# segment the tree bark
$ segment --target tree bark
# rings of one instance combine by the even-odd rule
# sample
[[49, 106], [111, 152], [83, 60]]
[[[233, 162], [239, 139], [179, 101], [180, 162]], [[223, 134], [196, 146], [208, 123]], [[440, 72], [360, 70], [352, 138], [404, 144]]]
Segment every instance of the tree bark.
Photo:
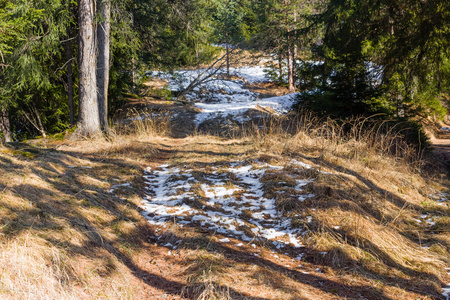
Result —
[[[288, 81], [288, 88], [290, 93], [291, 93], [295, 92], [294, 81], [293, 67], [292, 54], [290, 26], [289, 18], [289, 14], [287, 11], [286, 16], [286, 20], [287, 40], [287, 53]], [[290, 4], [289, 1], [285, 1], [285, 3], [286, 7]]]
[[11, 131], [9, 117], [9, 112], [7, 109], [1, 108], [0, 109], [0, 131], [3, 135], [3, 138], [2, 138], [4, 142], [11, 142]]
[[132, 79], [132, 86], [134, 92], [136, 86], [135, 81], [135, 62], [134, 55], [131, 60], [132, 62], [132, 67], [131, 71]]
[[231, 76], [230, 75], [230, 69], [229, 52], [229, 48], [228, 35], [228, 31], [226, 34], [226, 61], [227, 77]]
[[297, 63], [298, 52], [298, 48], [297, 44], [294, 44], [293, 54], [292, 61], [292, 70], [293, 76], [292, 74], [293, 87], [294, 93], [297, 87], [297, 72], [298, 68]]
[[293, 59], [292, 63], [293, 81], [293, 85], [294, 91], [296, 90], [297, 86], [297, 68], [298, 46], [298, 40], [297, 21], [297, 12], [295, 7], [294, 9], [294, 25], [296, 29], [294, 30], [293, 49]]
[[279, 80], [278, 80], [280, 84], [283, 84], [284, 80], [283, 82], [283, 66], [282, 62], [283, 58], [280, 50], [280, 53], [278, 55], [278, 66], [279, 76]]
[[93, 0], [78, 0], [79, 26], [79, 111], [77, 129], [75, 133], [81, 137], [92, 137], [101, 134], [97, 94], [96, 71], [95, 26], [94, 18], [95, 10]]
[[108, 92], [109, 80], [110, 58], [110, 0], [98, 0], [98, 9], [100, 18], [100, 22], [97, 26], [97, 42], [98, 47], [97, 70], [98, 101], [99, 106], [100, 124], [102, 131], [108, 131]]
[[290, 93], [296, 92], [295, 91], [294, 83], [293, 64], [293, 59], [290, 42], [289, 29], [288, 31], [288, 35], [287, 40], [288, 38], [287, 47], [287, 56], [288, 62], [287, 60], [288, 68], [288, 88]]
[[74, 116], [74, 112], [73, 101], [74, 97], [73, 86], [73, 76], [72, 61], [72, 56], [69, 38], [68, 40], [65, 44], [65, 48], [66, 60], [68, 61], [67, 66], [67, 75], [68, 97], [69, 111], [70, 121], [70, 125], [75, 125]]

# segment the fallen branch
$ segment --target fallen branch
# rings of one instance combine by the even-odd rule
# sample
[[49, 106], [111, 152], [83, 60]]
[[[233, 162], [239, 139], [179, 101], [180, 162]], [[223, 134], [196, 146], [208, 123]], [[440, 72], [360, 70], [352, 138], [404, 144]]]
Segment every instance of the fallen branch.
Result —
[[[214, 77], [219, 74], [223, 68], [226, 62], [226, 54], [225, 54], [215, 61], [206, 69], [197, 76], [177, 97], [178, 100], [182, 99], [186, 96], [185, 95], [192, 91], [197, 87], [206, 83], [213, 81], [218, 80], [218, 79]], [[235, 50], [233, 48], [233, 50], [229, 52], [231, 53]], [[217, 67], [215, 65], [219, 64]]]

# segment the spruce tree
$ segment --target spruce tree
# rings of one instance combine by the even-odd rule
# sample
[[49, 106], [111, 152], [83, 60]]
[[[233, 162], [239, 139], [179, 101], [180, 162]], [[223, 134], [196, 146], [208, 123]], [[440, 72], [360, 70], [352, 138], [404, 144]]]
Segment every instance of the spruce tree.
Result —
[[242, 8], [236, 0], [221, 0], [215, 2], [215, 13], [213, 17], [214, 34], [214, 38], [217, 42], [225, 44], [226, 52], [226, 68], [227, 76], [230, 76], [230, 45], [235, 45], [244, 39], [242, 24], [243, 15]]

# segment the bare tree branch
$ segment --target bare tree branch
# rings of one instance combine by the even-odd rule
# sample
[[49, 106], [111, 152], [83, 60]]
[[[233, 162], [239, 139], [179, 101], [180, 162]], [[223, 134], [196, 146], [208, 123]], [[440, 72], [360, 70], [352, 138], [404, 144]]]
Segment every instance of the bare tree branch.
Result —
[[[185, 95], [192, 91], [197, 87], [206, 83], [217, 80], [219, 80], [214, 77], [222, 72], [221, 71], [226, 63], [226, 59], [227, 54], [225, 54], [215, 61], [207, 68], [202, 72], [178, 95], [177, 99], [179, 100], [185, 97]], [[233, 49], [229, 52], [231, 53], [235, 50]]]

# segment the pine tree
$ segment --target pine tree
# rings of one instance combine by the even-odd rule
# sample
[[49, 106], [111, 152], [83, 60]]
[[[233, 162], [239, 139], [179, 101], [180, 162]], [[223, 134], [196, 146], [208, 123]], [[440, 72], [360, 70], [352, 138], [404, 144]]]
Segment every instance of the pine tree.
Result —
[[240, 42], [244, 39], [242, 24], [243, 15], [242, 8], [236, 0], [222, 0], [215, 2], [215, 13], [213, 17], [213, 21], [215, 40], [220, 43], [224, 43], [226, 47], [226, 64], [227, 76], [230, 76], [230, 44], [236, 44]]
[[211, 43], [212, 29], [211, 25], [212, 11], [213, 7], [210, 0], [168, 1], [162, 0], [148, 1], [142, 0], [132, 1], [131, 9], [129, 9], [133, 14], [133, 30], [138, 33], [140, 41], [143, 41], [141, 49], [141, 53], [140, 57], [143, 62], [154, 68], [165, 69], [173, 69], [177, 67], [198, 64], [211, 61], [216, 54], [217, 50]]
[[10, 116], [11, 107], [17, 105], [17, 98], [13, 95], [18, 86], [20, 87], [20, 83], [14, 81], [14, 76], [17, 72], [15, 68], [17, 57], [15, 53], [20, 45], [26, 42], [27, 32], [28, 28], [33, 26], [33, 22], [36, 22], [41, 17], [42, 11], [29, 6], [25, 3], [17, 4], [11, 1], [0, 1], [0, 85], [3, 87], [0, 90], [0, 133], [3, 135], [1, 141], [10, 142], [12, 138]]
[[[4, 1], [0, 3], [0, 71], [3, 76], [3, 74], [6, 68], [10, 67], [5, 60], [5, 56], [10, 53], [17, 39], [21, 33], [21, 29], [18, 25], [17, 19], [12, 19], [12, 12], [14, 9], [13, 3]], [[9, 120], [9, 115], [8, 104], [1, 100], [0, 105], [0, 132], [2, 135], [2, 141], [11, 142], [11, 132]], [[0, 75], [0, 86], [5, 79]], [[6, 96], [0, 94], [1, 98]]]
[[[420, 107], [424, 111], [440, 113], [443, 111], [429, 101], [432, 93], [436, 99], [442, 90], [440, 83], [443, 79], [442, 67], [449, 56], [448, 50], [450, 26], [450, 2], [441, 0], [435, 1], [405, 0], [397, 1], [344, 0], [331, 0], [319, 18], [324, 29], [324, 36], [321, 48], [323, 59], [322, 92], [325, 92], [328, 103], [335, 103], [329, 107], [333, 112], [350, 113], [368, 113], [380, 111], [399, 117], [418, 116]], [[424, 107], [435, 107], [432, 111]]]

